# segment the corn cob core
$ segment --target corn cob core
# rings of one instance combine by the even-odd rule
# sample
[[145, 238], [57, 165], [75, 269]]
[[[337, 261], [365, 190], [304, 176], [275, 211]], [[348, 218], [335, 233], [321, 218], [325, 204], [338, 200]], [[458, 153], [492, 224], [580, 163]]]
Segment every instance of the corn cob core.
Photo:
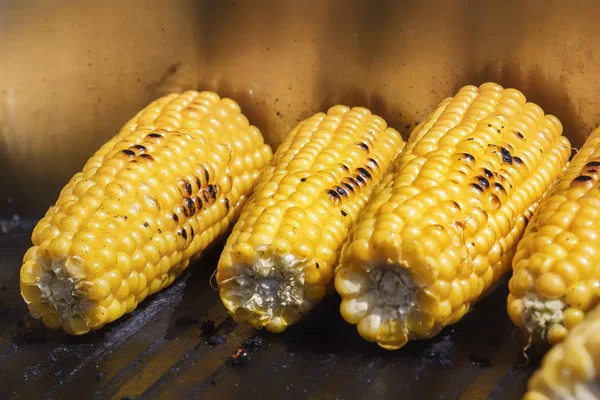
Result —
[[518, 248], [513, 264], [514, 273], [509, 283], [508, 312], [514, 323], [529, 332], [534, 342], [554, 344], [563, 340], [567, 333], [583, 319], [586, 313], [596, 305], [600, 296], [600, 270], [596, 267], [600, 261], [600, 248], [597, 244], [600, 234], [600, 129], [596, 129], [573, 159], [565, 172], [555, 184], [535, 213]]
[[342, 245], [354, 220], [367, 201], [368, 197], [404, 144], [399, 133], [388, 127], [383, 119], [360, 107], [334, 106], [326, 114], [319, 113], [299, 124], [286, 138], [277, 150], [272, 161], [259, 178], [255, 191], [228, 240], [218, 266], [217, 281], [220, 287], [221, 299], [236, 321], [246, 321], [258, 328], [266, 327], [270, 331], [279, 332], [295, 322], [322, 299], [333, 276], [332, 268], [337, 263]]
[[570, 155], [570, 143], [561, 135], [562, 126], [555, 117], [545, 115], [537, 105], [528, 103], [521, 92], [490, 83], [478, 87], [466, 86], [453, 98], [447, 99], [412, 132], [404, 151], [395, 164], [393, 173], [388, 175], [357, 221], [342, 252], [341, 262], [336, 270], [335, 287], [342, 298], [341, 313], [348, 323], [356, 324], [361, 336], [387, 349], [398, 349], [411, 339], [432, 337], [445, 326], [457, 322], [470, 308], [509, 268], [515, 247], [538, 200], [558, 175]]
[[600, 307], [596, 307], [588, 316], [567, 335], [565, 340], [554, 347], [546, 354], [539, 369], [530, 380], [524, 400], [569, 400], [573, 399], [584, 400], [591, 400], [600, 398], [600, 385], [598, 381], [600, 374]]
[[219, 236], [225, 233], [239, 214], [261, 170], [271, 157], [271, 151], [256, 128], [249, 125], [236, 103], [228, 99], [220, 99], [215, 93], [190, 91], [179, 95], [169, 95], [154, 102], [143, 110], [93, 156], [62, 190], [56, 203], [34, 229], [32, 236], [33, 246], [25, 254], [20, 276], [21, 293], [33, 316], [39, 318], [50, 328], [62, 328], [69, 334], [81, 334], [97, 329], [131, 311], [149, 295], [166, 287]]

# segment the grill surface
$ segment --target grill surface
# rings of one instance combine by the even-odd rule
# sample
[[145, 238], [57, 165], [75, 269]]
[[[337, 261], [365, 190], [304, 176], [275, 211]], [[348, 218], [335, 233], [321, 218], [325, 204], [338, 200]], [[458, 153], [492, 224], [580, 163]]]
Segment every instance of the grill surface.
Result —
[[[218, 293], [210, 287], [209, 281], [221, 249], [217, 248], [194, 265], [168, 289], [146, 300], [137, 310], [98, 332], [82, 337], [70, 337], [59, 331], [45, 330], [40, 322], [30, 317], [19, 295], [18, 276], [21, 258], [28, 246], [32, 223], [22, 223], [0, 232], [0, 398], [67, 398], [71, 396], [102, 399], [142, 398], [147, 399], [197, 398], [210, 399], [250, 398], [315, 399], [377, 399], [401, 397], [405, 399], [517, 399], [522, 396], [527, 380], [536, 365], [520, 367], [519, 342], [512, 337], [513, 327], [505, 312], [506, 291], [504, 287], [483, 301], [459, 323], [432, 340], [414, 342], [397, 352], [388, 352], [362, 340], [354, 328], [343, 321], [338, 312], [339, 301], [333, 296], [301, 323], [280, 335], [255, 330], [232, 321], [219, 301]], [[246, 362], [233, 363], [231, 356], [242, 344], [249, 356]]]

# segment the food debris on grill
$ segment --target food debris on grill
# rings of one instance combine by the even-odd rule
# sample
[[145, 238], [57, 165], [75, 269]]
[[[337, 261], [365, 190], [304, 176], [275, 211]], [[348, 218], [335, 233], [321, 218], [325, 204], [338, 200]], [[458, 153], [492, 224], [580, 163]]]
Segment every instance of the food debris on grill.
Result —
[[220, 334], [213, 336], [210, 338], [207, 341], [209, 345], [214, 346], [221, 345], [227, 342], [227, 338], [226, 334]]
[[17, 332], [13, 336], [13, 343], [18, 345], [23, 344], [31, 344], [45, 341], [45, 334], [43, 327], [39, 325], [34, 326], [31, 322], [20, 319], [17, 322]]
[[214, 321], [210, 320], [208, 320], [203, 322], [200, 328], [201, 329], [203, 334], [208, 334], [212, 333], [215, 329], [215, 326]]
[[258, 337], [247, 338], [243, 340], [240, 347], [244, 348], [251, 351], [256, 350], [261, 348], [265, 345], [265, 341], [260, 337], [256, 336]]
[[230, 356], [230, 358], [233, 364], [236, 365], [242, 364], [246, 362], [250, 359], [248, 351], [244, 348], [242, 347], [238, 347], [234, 353]]
[[480, 367], [489, 367], [491, 366], [491, 362], [489, 358], [481, 356], [474, 354], [469, 355], [469, 360], [472, 365]]

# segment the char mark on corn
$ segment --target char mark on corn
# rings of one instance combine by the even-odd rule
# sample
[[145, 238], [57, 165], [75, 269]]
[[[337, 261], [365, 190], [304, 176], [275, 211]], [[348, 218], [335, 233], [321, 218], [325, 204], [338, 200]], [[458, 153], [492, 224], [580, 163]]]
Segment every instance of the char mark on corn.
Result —
[[280, 332], [298, 320], [320, 302], [330, 284], [342, 245], [354, 220], [366, 202], [370, 194], [403, 146], [400, 134], [366, 109], [335, 106], [326, 113], [317, 114], [299, 124], [286, 138], [277, 151], [272, 162], [259, 179], [256, 190], [229, 238], [219, 262], [217, 277], [222, 301], [237, 321], [247, 321], [255, 327]]
[[513, 264], [513, 276], [509, 282], [508, 313], [515, 324], [526, 331], [534, 343], [544, 348], [562, 341], [571, 330], [584, 319], [585, 315], [596, 306], [600, 297], [600, 271], [596, 266], [600, 261], [600, 191], [599, 176], [596, 169], [600, 164], [600, 129], [595, 129], [560, 177], [547, 194], [532, 218], [523, 238], [519, 244]]
[[[62, 328], [69, 334], [81, 334], [97, 329], [131, 311], [148, 296], [171, 284], [178, 275], [211, 244], [226, 232], [237, 218], [261, 170], [271, 158], [271, 150], [258, 130], [249, 124], [234, 101], [221, 98], [214, 93], [189, 91], [160, 98], [140, 112], [122, 128], [120, 132], [98, 150], [62, 190], [57, 201], [35, 228], [32, 235], [33, 246], [25, 254], [20, 275], [21, 293], [33, 316], [39, 318], [50, 328]], [[227, 207], [219, 198], [235, 198], [235, 207]], [[187, 105], [195, 105], [193, 111], [184, 111]]]
[[562, 134], [562, 126], [554, 116], [546, 115], [536, 104], [528, 103], [521, 92], [490, 83], [478, 87], [465, 86], [454, 97], [444, 100], [433, 113], [414, 129], [403, 152], [353, 226], [335, 274], [335, 287], [342, 298], [341, 313], [348, 322], [356, 325], [361, 336], [388, 349], [399, 349], [410, 340], [431, 337], [444, 327], [456, 322], [508, 271], [515, 247], [536, 204], [567, 162], [571, 145]]

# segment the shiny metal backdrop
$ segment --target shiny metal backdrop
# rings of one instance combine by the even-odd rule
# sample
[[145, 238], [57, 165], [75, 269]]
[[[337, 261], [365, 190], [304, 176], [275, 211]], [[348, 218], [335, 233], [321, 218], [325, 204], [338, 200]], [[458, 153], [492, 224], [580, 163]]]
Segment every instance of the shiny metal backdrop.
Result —
[[592, 128], [599, 124], [600, 58], [600, 2], [590, 1], [529, 0], [489, 1], [474, 0], [416, 1], [299, 0], [293, 1], [184, 1], [148, 0], [66, 1], [25, 0], [17, 2], [0, 1], [0, 189], [2, 205], [10, 196], [18, 211], [40, 215], [55, 199], [60, 189], [88, 157], [139, 109], [161, 94], [190, 88], [214, 90], [239, 102], [253, 124], [257, 125], [274, 146], [302, 118], [336, 103], [370, 107], [405, 135], [436, 104], [464, 84], [478, 84], [490, 79], [522, 90], [526, 96], [560, 118], [575, 145], [580, 144]]

